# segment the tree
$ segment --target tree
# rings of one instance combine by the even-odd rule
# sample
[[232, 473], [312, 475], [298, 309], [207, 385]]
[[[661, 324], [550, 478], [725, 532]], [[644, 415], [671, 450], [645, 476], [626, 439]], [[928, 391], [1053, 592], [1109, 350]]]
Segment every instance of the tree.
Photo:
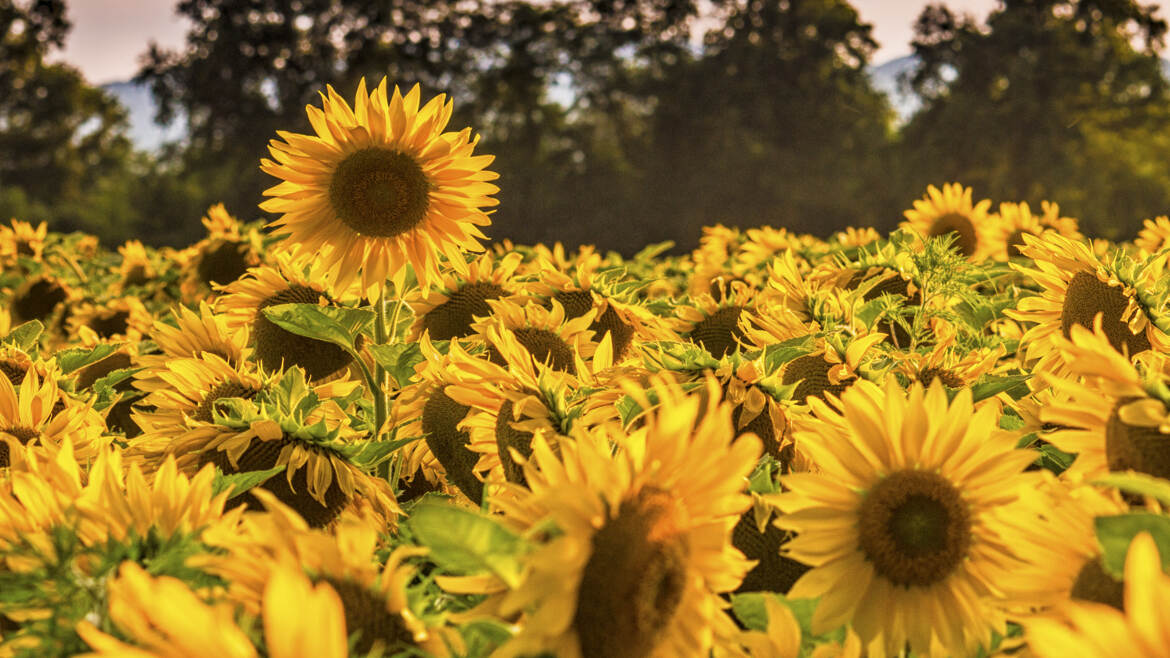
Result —
[[17, 215], [30, 220], [52, 219], [56, 230], [85, 227], [94, 230], [107, 219], [94, 214], [93, 200], [107, 191], [109, 175], [122, 169], [131, 147], [124, 135], [125, 114], [113, 99], [88, 85], [76, 70], [63, 64], [45, 64], [45, 57], [52, 49], [61, 47], [69, 28], [63, 0], [37, 0], [30, 2], [0, 1], [0, 89], [6, 90], [0, 97], [0, 205], [0, 214]]
[[[1129, 0], [1005, 0], [983, 26], [940, 5], [927, 6], [916, 23], [913, 47], [920, 61], [911, 83], [925, 105], [904, 129], [905, 152], [912, 169], [909, 193], [931, 182], [960, 181], [1000, 200], [1057, 201], [1067, 210], [1103, 227], [1119, 220], [1135, 226], [1145, 216], [1165, 212], [1170, 196], [1160, 173], [1148, 171], [1153, 162], [1164, 162], [1168, 152], [1151, 153], [1152, 137], [1168, 130], [1168, 90], [1157, 54], [1168, 26], [1153, 9]], [[1134, 161], [1139, 156], [1156, 158], [1145, 164]]]

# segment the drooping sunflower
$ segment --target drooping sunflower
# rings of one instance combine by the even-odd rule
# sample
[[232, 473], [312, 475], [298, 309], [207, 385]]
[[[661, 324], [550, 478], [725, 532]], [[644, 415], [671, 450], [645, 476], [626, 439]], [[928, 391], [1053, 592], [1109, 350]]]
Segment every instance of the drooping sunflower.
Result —
[[1053, 231], [1073, 240], [1080, 241], [1084, 239], [1078, 228], [1078, 222], [1075, 218], [1060, 216], [1059, 205], [1044, 200], [1041, 205], [1042, 215], [1034, 215], [1026, 202], [1016, 203], [1005, 202], [1000, 204], [999, 211], [992, 219], [998, 223], [1005, 252], [992, 255], [999, 259], [1025, 257], [1021, 249], [1026, 246], [1023, 236], [1027, 234], [1039, 237], [1046, 231]]
[[67, 324], [71, 336], [77, 337], [84, 341], [96, 342], [100, 340], [122, 340], [132, 342], [140, 341], [149, 330], [154, 318], [138, 298], [133, 296], [122, 296], [101, 303], [85, 302], [75, 309], [68, 319]]
[[[430, 656], [447, 655], [439, 632], [432, 632], [409, 608], [406, 589], [416, 570], [404, 561], [427, 550], [405, 545], [394, 549], [380, 568], [376, 552], [380, 548], [376, 528], [355, 519], [344, 519], [330, 531], [310, 530], [297, 514], [282, 504], [269, 492], [261, 490], [257, 494], [268, 513], [252, 515], [245, 519], [241, 535], [223, 542], [224, 554], [206, 556], [199, 561], [227, 581], [229, 597], [255, 616], [278, 615], [285, 618], [298, 618], [301, 614], [299, 601], [275, 601], [264, 594], [284, 564], [295, 564], [312, 583], [328, 585], [340, 598], [347, 634], [354, 637], [354, 655], [367, 655], [379, 650], [390, 656], [402, 651], [426, 652]], [[316, 624], [316, 619], [304, 619], [306, 624]]]
[[242, 276], [249, 268], [258, 266], [262, 263], [260, 235], [254, 230], [245, 230], [221, 203], [211, 206], [202, 221], [209, 235], [181, 253], [183, 275], [180, 287], [184, 301], [190, 304], [215, 296], [214, 286], [228, 284]]
[[288, 248], [320, 259], [342, 291], [360, 277], [362, 291], [373, 300], [388, 276], [401, 291], [407, 263], [412, 265], [421, 288], [427, 290], [438, 277], [439, 253], [445, 254], [450, 263], [464, 262], [463, 251], [480, 251], [481, 227], [491, 223], [484, 209], [496, 205], [494, 180], [498, 175], [486, 169], [494, 156], [472, 154], [478, 141], [468, 128], [460, 132], [445, 132], [454, 105], [441, 94], [420, 107], [421, 90], [417, 84], [404, 97], [396, 86], [390, 95], [385, 79], [369, 94], [364, 79], [359, 84], [353, 108], [330, 86], [322, 98], [322, 108], [306, 107], [315, 135], [278, 132], [282, 140], [269, 141], [273, 160], [262, 159], [261, 170], [284, 181], [266, 190], [261, 209], [282, 215], [269, 225], [286, 235]]
[[512, 280], [522, 260], [522, 254], [514, 252], [499, 258], [487, 252], [465, 266], [465, 272], [451, 271], [444, 273], [439, 284], [430, 291], [413, 290], [406, 299], [415, 317], [405, 337], [406, 341], [415, 341], [426, 331], [432, 340], [449, 340], [469, 336], [475, 333], [472, 324], [477, 317], [484, 317], [492, 314], [486, 300], [512, 297], [518, 292]]
[[42, 222], [34, 229], [31, 223], [11, 219], [11, 226], [0, 225], [0, 257], [7, 261], [11, 261], [20, 256], [27, 257], [37, 261], [41, 260], [47, 234], [47, 222]]
[[796, 441], [812, 455], [821, 472], [793, 474], [780, 478], [787, 491], [772, 498], [782, 513], [775, 524], [798, 534], [787, 546], [786, 555], [814, 567], [789, 591], [792, 598], [820, 598], [812, 622], [816, 634], [850, 623], [865, 644], [875, 643], [892, 654], [908, 647], [916, 653], [969, 655], [976, 646], [988, 644], [993, 628], [1003, 632], [1003, 618], [990, 606], [1010, 577], [1014, 557], [995, 532], [998, 514], [1010, 511], [1021, 490], [1033, 481], [1023, 470], [1036, 456], [1030, 451], [1015, 449], [1016, 436], [997, 430], [997, 408], [988, 404], [975, 411], [969, 389], [962, 389], [950, 404], [939, 381], [926, 390], [918, 383], [906, 391], [891, 377], [883, 390], [864, 380], [842, 394], [840, 412], [814, 398], [809, 400], [816, 418], [796, 429]]
[[991, 201], [986, 199], [973, 203], [973, 189], [957, 183], [943, 184], [942, 190], [932, 185], [928, 186], [927, 193], [923, 198], [914, 202], [914, 207], [904, 212], [906, 219], [900, 226], [911, 230], [923, 237], [934, 237], [953, 234], [956, 238], [952, 246], [964, 256], [973, 260], [982, 260], [998, 251], [1000, 236], [993, 228], [988, 216]]
[[73, 444], [78, 455], [84, 458], [92, 457], [101, 447], [109, 443], [111, 437], [103, 436], [104, 422], [91, 406], [81, 404], [62, 394], [54, 378], [41, 379], [35, 369], [29, 369], [19, 386], [14, 386], [7, 377], [0, 377], [0, 467], [8, 465], [12, 449], [22, 445], [40, 445], [56, 448], [66, 441]]
[[223, 294], [217, 301], [216, 309], [226, 314], [229, 328], [247, 328], [250, 334], [254, 357], [265, 370], [274, 371], [293, 366], [302, 367], [310, 379], [317, 381], [342, 376], [353, 362], [352, 356], [340, 347], [332, 343], [295, 334], [274, 324], [263, 312], [266, 307], [290, 303], [315, 304], [325, 306], [337, 306], [337, 301], [328, 287], [320, 282], [320, 272], [315, 266], [305, 270], [286, 258], [278, 258], [275, 265], [264, 265], [248, 270], [247, 274], [221, 289]]
[[1170, 645], [1170, 626], [1165, 625], [1165, 613], [1170, 607], [1170, 576], [1164, 572], [1157, 545], [1149, 532], [1141, 532], [1131, 541], [1124, 566], [1124, 613], [1108, 605], [1087, 602], [1071, 604], [1062, 610], [1059, 618], [1038, 617], [1025, 623], [1026, 637], [1030, 651], [1043, 658], [1061, 658], [1072, 655], [1090, 655], [1111, 658], [1157, 658], [1165, 656]]
[[1160, 354], [1146, 354], [1138, 360], [1141, 370], [1112, 347], [1110, 339], [1097, 324], [1093, 331], [1077, 326], [1072, 327], [1072, 340], [1059, 339], [1055, 344], [1073, 374], [1083, 379], [1079, 382], [1063, 377], [1049, 376], [1045, 379], [1060, 396], [1040, 411], [1040, 420], [1058, 429], [1045, 435], [1045, 439], [1063, 451], [1078, 454], [1068, 472], [1070, 476], [1089, 478], [1103, 475], [1112, 470], [1134, 470], [1160, 477], [1170, 477], [1170, 410], [1166, 402], [1152, 394], [1165, 386], [1166, 358]]
[[678, 386], [662, 380], [659, 386], [671, 396], [640, 428], [628, 434], [622, 427], [611, 427], [561, 443], [559, 457], [540, 433], [534, 440], [533, 455], [524, 468], [532, 491], [510, 502], [501, 501], [506, 521], [522, 530], [550, 522], [560, 529], [530, 553], [521, 582], [499, 600], [499, 610], [506, 615], [523, 612], [519, 633], [499, 650], [502, 657], [546, 652], [565, 658], [588, 656], [706, 656], [714, 641], [712, 628], [722, 606], [717, 593], [734, 591], [750, 564], [730, 543], [731, 528], [751, 500], [743, 492], [745, 479], [756, 463], [761, 447], [753, 436], [733, 441], [729, 405], [720, 405], [699, 416], [703, 403], [698, 396], [686, 396]]
[[1034, 261], [1035, 269], [1016, 263], [1012, 267], [1041, 285], [1041, 295], [1022, 298], [1015, 309], [1005, 310], [1007, 316], [1020, 322], [1033, 323], [1021, 339], [1021, 351], [1028, 361], [1035, 361], [1035, 370], [1063, 372], [1067, 366], [1053, 347], [1054, 337], [1061, 335], [1068, 338], [1074, 325], [1091, 328], [1097, 315], [1102, 314], [1102, 328], [1114, 349], [1132, 356], [1153, 348], [1161, 353], [1170, 349], [1170, 337], [1156, 325], [1154, 312], [1142, 301], [1141, 294], [1156, 287], [1158, 270], [1118, 254], [1109, 267], [1089, 251], [1088, 245], [1048, 231], [1042, 237], [1024, 236], [1023, 253]]
[[134, 413], [135, 423], [149, 435], [157, 433], [170, 436], [185, 429], [190, 421], [206, 423], [212, 422], [216, 401], [228, 398], [254, 398], [263, 388], [262, 376], [254, 369], [241, 364], [234, 366], [214, 354], [204, 352], [197, 357], [173, 358], [136, 374], [139, 378], [135, 385], [149, 394], [142, 400], [143, 409]]

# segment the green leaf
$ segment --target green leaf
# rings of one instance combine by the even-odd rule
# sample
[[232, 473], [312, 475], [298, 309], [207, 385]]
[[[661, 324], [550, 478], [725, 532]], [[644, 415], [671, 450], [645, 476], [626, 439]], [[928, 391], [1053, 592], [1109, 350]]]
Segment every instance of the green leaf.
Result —
[[324, 306], [313, 304], [282, 304], [264, 308], [263, 312], [268, 319], [278, 326], [294, 334], [332, 343], [341, 347], [357, 359], [356, 341], [358, 337], [373, 320], [374, 314], [369, 310]]
[[213, 496], [225, 491], [230, 491], [229, 498], [234, 498], [263, 483], [286, 469], [286, 465], [280, 465], [271, 469], [260, 471], [251, 471], [232, 474], [225, 474], [217, 468], [213, 484]]
[[432, 503], [421, 503], [413, 509], [407, 523], [414, 537], [431, 551], [429, 555], [441, 568], [460, 574], [491, 572], [511, 587], [518, 586], [521, 570], [520, 554], [527, 550], [527, 544], [522, 538], [486, 516], [461, 507]]
[[672, 241], [663, 241], [665, 242], [653, 243], [648, 245], [635, 254], [632, 260], [639, 261], [651, 260], [674, 247], [675, 243]]
[[487, 619], [480, 619], [464, 623], [458, 627], [466, 646], [466, 651], [464, 655], [470, 658], [477, 658], [489, 656], [493, 652], [501, 645], [512, 637], [512, 633], [506, 625], [498, 621]]
[[1076, 454], [1063, 452], [1051, 444], [1043, 443], [1036, 448], [1041, 454], [1040, 465], [1045, 468], [1058, 475], [1069, 468], [1076, 458]]
[[28, 353], [36, 352], [39, 338], [44, 329], [44, 325], [39, 320], [32, 320], [22, 324], [14, 329], [3, 339], [3, 343], [12, 345]]
[[384, 368], [396, 381], [399, 387], [403, 387], [407, 385], [414, 374], [415, 365], [425, 360], [418, 343], [395, 343], [387, 345], [370, 345], [369, 348], [376, 362]]
[[1148, 532], [1152, 535], [1161, 557], [1163, 570], [1170, 568], [1170, 517], [1146, 512], [1140, 512], [1120, 515], [1097, 517], [1095, 523], [1097, 538], [1103, 550], [1103, 564], [1107, 572], [1119, 579], [1124, 578], [1124, 564], [1131, 541], [1139, 533]]
[[1029, 390], [1026, 383], [1031, 375], [1019, 375], [993, 376], [989, 375], [985, 377], [971, 388], [973, 401], [978, 402], [987, 398], [1006, 392], [1015, 399], [1027, 394]]
[[379, 464], [401, 447], [422, 439], [422, 435], [384, 441], [368, 441], [363, 443], [345, 447], [339, 450], [358, 466], [362, 468], [371, 468]]
[[1115, 487], [1124, 491], [1154, 498], [1164, 505], [1170, 505], [1170, 481], [1145, 474], [1131, 471], [1111, 473], [1092, 482], [1091, 484], [1102, 486]]
[[57, 362], [65, 375], [102, 360], [117, 351], [118, 346], [102, 343], [90, 349], [82, 348], [74, 348], [61, 351], [56, 354]]
[[750, 630], [763, 631], [767, 630], [768, 618], [765, 606], [765, 598], [768, 594], [757, 592], [732, 594], [732, 610], [738, 620]]
[[773, 373], [789, 362], [810, 353], [810, 342], [806, 336], [765, 347], [762, 354], [764, 365], [765, 373]]

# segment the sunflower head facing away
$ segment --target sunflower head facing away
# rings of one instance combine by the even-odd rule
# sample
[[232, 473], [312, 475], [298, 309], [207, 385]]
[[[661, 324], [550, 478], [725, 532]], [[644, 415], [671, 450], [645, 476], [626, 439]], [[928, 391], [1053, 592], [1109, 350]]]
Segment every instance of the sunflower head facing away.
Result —
[[342, 290], [357, 279], [371, 299], [389, 275], [401, 289], [407, 264], [413, 266], [421, 288], [426, 289], [437, 279], [439, 254], [444, 253], [450, 262], [463, 262], [462, 250], [481, 251], [479, 227], [491, 223], [484, 209], [496, 204], [495, 173], [485, 169], [494, 157], [489, 155], [472, 156], [477, 140], [470, 131], [444, 132], [454, 107], [443, 94], [420, 106], [421, 91], [417, 85], [404, 96], [397, 87], [389, 94], [385, 78], [371, 93], [362, 79], [352, 108], [332, 87], [322, 97], [322, 108], [306, 108], [316, 135], [279, 132], [281, 139], [269, 142], [273, 160], [263, 159], [260, 169], [284, 181], [264, 192], [269, 197], [260, 207], [282, 216], [271, 224], [287, 236], [287, 245], [300, 254], [317, 254]]

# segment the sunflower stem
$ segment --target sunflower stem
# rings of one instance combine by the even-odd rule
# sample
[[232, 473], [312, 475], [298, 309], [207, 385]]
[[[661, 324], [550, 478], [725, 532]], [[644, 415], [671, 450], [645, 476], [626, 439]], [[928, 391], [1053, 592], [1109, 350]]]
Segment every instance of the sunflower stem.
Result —
[[[387, 371], [379, 362], [375, 367], [373, 392], [375, 411], [374, 441], [381, 441], [381, 431], [387, 416], [387, 397], [385, 386]], [[375, 314], [375, 342], [379, 345], [387, 345], [387, 335], [385, 305], [386, 301], [385, 285], [383, 287], [374, 306]], [[389, 472], [382, 473], [384, 469], [380, 466], [378, 475], [389, 476]]]

